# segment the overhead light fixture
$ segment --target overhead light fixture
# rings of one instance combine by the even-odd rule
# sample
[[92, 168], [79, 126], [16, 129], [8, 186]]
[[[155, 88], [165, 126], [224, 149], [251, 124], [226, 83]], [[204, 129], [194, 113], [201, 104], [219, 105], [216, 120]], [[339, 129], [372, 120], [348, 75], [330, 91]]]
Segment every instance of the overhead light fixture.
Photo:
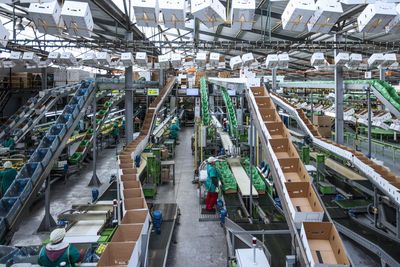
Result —
[[121, 53], [120, 61], [123, 65], [125, 67], [129, 67], [133, 65], [134, 65], [134, 57], [132, 53], [130, 52], [123, 52], [125, 53]]
[[205, 67], [206, 65], [207, 57], [207, 53], [205, 52], [198, 52], [196, 56], [196, 60], [195, 61], [197, 66], [201, 68], [201, 67]]
[[253, 53], [245, 53], [247, 54], [243, 54], [242, 57], [243, 66], [249, 66], [254, 62], [254, 58]]
[[388, 35], [388, 33], [392, 33], [392, 32], [396, 33], [398, 32], [398, 28], [400, 24], [400, 5], [399, 3], [396, 7], [396, 10], [397, 14], [389, 23], [385, 28], [385, 31]]
[[334, 25], [338, 20], [343, 13], [343, 9], [341, 3], [337, 2], [337, 0], [317, 0], [316, 5], [315, 3], [316, 10], [310, 19], [307, 25], [309, 32], [329, 33]]
[[94, 53], [86, 53], [85, 55], [84, 53], [83, 62], [84, 64], [93, 65], [97, 65], [98, 61], [97, 62], [96, 54]]
[[256, 4], [255, 0], [233, 0], [232, 2], [231, 15], [231, 28], [237, 30], [251, 30], [255, 22], [254, 19]]
[[68, 66], [73, 66], [77, 63], [76, 59], [71, 52], [64, 52], [60, 54], [59, 62], [60, 64]]
[[316, 9], [314, 2], [314, 0], [290, 0], [285, 9], [281, 17], [282, 22], [282, 26], [284, 30], [295, 31], [303, 31], [306, 29], [306, 25], [311, 17], [314, 13]]
[[368, 60], [368, 67], [370, 68], [374, 68], [382, 64], [384, 61], [385, 60], [384, 55], [383, 53], [373, 53]]
[[168, 54], [164, 54], [166, 55], [159, 55], [158, 58], [158, 62], [161, 69], [169, 69], [170, 65], [170, 58]]
[[389, 54], [384, 54], [384, 61], [380, 64], [379, 68], [384, 69], [388, 68], [393, 65], [393, 64], [397, 62], [397, 55], [394, 53], [387, 53]]
[[22, 64], [22, 52], [15, 51], [11, 51], [9, 58], [9, 60], [15, 63], [16, 64]]
[[226, 22], [226, 9], [224, 5], [218, 0], [191, 0], [191, 12], [193, 16], [200, 20], [207, 28], [213, 28], [217, 26]]
[[157, 0], [143, 0], [139, 1], [133, 1], [133, 8], [136, 19], [136, 22], [137, 26], [150, 27], [157, 27], [158, 23], [159, 15], [159, 1]]
[[320, 52], [314, 52], [312, 56], [310, 62], [313, 67], [316, 67], [321, 66], [325, 64], [325, 60], [324, 53]]
[[350, 60], [350, 58], [349, 53], [344, 52], [340, 52], [335, 55], [335, 65], [338, 66], [343, 66], [347, 64]]
[[109, 65], [111, 61], [111, 57], [109, 53], [105, 52], [100, 52], [96, 54], [96, 58], [99, 64], [105, 66], [109, 66]]
[[349, 57], [349, 61], [346, 65], [347, 68], [351, 69], [358, 68], [362, 62], [362, 55], [357, 53], [351, 53]]
[[230, 67], [233, 71], [233, 69], [237, 69], [241, 67], [242, 63], [242, 60], [240, 55], [238, 56], [232, 57], [230, 60]]
[[278, 55], [278, 67], [282, 69], [286, 69], [290, 66], [289, 65], [290, 58], [288, 53], [283, 53]]
[[159, 2], [159, 7], [162, 13], [163, 19], [163, 20], [165, 27], [170, 28], [185, 29], [186, 11], [187, 4], [185, 0], [163, 0]]
[[173, 53], [171, 56], [171, 64], [173, 68], [178, 69], [181, 67], [182, 63], [182, 58], [181, 54], [177, 53]]
[[59, 52], [50, 52], [48, 56], [48, 60], [54, 63], [58, 63], [59, 62], [60, 54]]
[[22, 60], [27, 64], [27, 68], [32, 68], [37, 67], [39, 60], [38, 56], [33, 52], [24, 52], [23, 57], [22, 55]]
[[393, 3], [376, 2], [376, 3], [368, 5], [360, 14], [357, 19], [358, 28], [359, 32], [372, 33], [379, 33], [385, 31], [385, 27], [397, 16], [396, 5]]
[[136, 62], [139, 66], [143, 67], [147, 67], [148, 57], [147, 58], [147, 53], [145, 52], [137, 52], [136, 55], [135, 60], [136, 58]]

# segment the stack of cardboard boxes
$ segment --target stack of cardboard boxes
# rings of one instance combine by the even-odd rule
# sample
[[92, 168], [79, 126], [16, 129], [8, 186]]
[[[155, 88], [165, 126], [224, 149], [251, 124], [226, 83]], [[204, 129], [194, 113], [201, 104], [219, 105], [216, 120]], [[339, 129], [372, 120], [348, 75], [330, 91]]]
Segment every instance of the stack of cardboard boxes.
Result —
[[317, 115], [313, 115], [313, 123], [317, 128], [322, 138], [327, 138], [331, 137], [331, 128], [332, 122], [331, 117], [327, 116]]

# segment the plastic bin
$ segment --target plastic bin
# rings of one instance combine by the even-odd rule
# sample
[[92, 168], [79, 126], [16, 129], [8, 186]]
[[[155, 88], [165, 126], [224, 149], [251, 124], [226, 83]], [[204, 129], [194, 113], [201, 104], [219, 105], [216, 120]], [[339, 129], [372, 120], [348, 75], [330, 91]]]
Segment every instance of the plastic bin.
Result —
[[30, 194], [32, 190], [32, 184], [31, 179], [15, 179], [11, 186], [9, 187], [4, 196], [10, 198], [15, 197], [19, 197], [21, 202], [23, 203]]
[[7, 223], [8, 223], [12, 222], [16, 215], [22, 204], [19, 197], [3, 197], [0, 202], [0, 217], [4, 217], [5, 218]]
[[19, 254], [19, 249], [15, 247], [7, 246], [0, 246], [0, 264], [5, 264], [11, 259], [15, 256]]
[[77, 109], [77, 105], [66, 105], [64, 109], [63, 115], [64, 113], [67, 114], [71, 114], [74, 119], [76, 118], [79, 112], [78, 107]]
[[30, 158], [28, 162], [30, 163], [41, 162], [43, 167], [47, 166], [49, 164], [52, 154], [53, 154], [50, 149], [46, 148], [38, 148]]
[[23, 166], [17, 176], [17, 179], [32, 179], [32, 184], [35, 184], [37, 180], [42, 172], [43, 168], [42, 164], [37, 162], [36, 163], [30, 162], [28, 162]]
[[90, 92], [86, 89], [81, 89], [83, 88], [79, 89], [78, 89], [75, 94], [76, 96], [83, 97], [86, 99], [89, 93]]
[[47, 136], [43, 137], [39, 145], [39, 149], [40, 148], [50, 149], [51, 152], [55, 152], [58, 147], [60, 140], [58, 136], [56, 135], [45, 135]]
[[73, 122], [73, 116], [70, 114], [64, 114], [63, 112], [63, 114], [59, 116], [56, 122], [56, 123], [61, 124], [63, 124], [67, 127], [65, 128], [70, 128], [72, 126]]
[[82, 158], [82, 153], [80, 152], [76, 152], [69, 158], [69, 162], [72, 164], [76, 164], [80, 162]]
[[66, 128], [64, 124], [54, 124], [50, 129], [48, 133], [50, 135], [54, 135], [58, 136], [61, 141], [66, 132]]
[[84, 99], [83, 98], [78, 96], [74, 96], [70, 101], [68, 104], [69, 105], [76, 105], [80, 108], [79, 109], [83, 107], [84, 103]]
[[93, 135], [94, 131], [93, 129], [89, 129], [86, 131], [86, 135], [87, 134]]
[[17, 121], [21, 118], [16, 114], [12, 115], [8, 120], [10, 120], [11, 122], [11, 120], [16, 122]]
[[26, 102], [33, 103], [37, 103], [38, 99], [34, 97], [32, 97]]
[[11, 135], [18, 137], [22, 136], [23, 132], [21, 129], [16, 129], [18, 130], [14, 130]]
[[83, 146], [87, 147], [90, 143], [90, 140], [82, 140], [79, 145], [79, 146]]

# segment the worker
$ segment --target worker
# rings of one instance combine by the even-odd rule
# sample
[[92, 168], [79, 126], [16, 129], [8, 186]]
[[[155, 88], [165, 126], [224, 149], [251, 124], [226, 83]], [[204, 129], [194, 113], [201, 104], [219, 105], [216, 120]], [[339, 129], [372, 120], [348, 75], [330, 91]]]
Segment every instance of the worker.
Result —
[[119, 135], [119, 126], [118, 121], [115, 121], [113, 125], [113, 130], [112, 134], [114, 138], [115, 142], [115, 144], [117, 144]]
[[2, 195], [3, 197], [4, 195], [14, 180], [17, 174], [17, 172], [13, 167], [11, 162], [10, 161], [6, 161], [4, 165], [5, 170], [0, 172], [1, 191]]
[[206, 207], [204, 211], [203, 209], [203, 213], [215, 213], [214, 205], [216, 204], [218, 197], [218, 191], [219, 173], [217, 169], [216, 163], [218, 159], [214, 157], [210, 157], [207, 161], [208, 162], [207, 171], [207, 179], [205, 185], [206, 190], [208, 191], [206, 199]]
[[176, 123], [174, 119], [172, 122], [172, 123], [169, 128], [171, 135], [172, 139], [173, 139], [177, 140], [178, 138], [178, 132], [180, 129], [178, 125]]
[[50, 237], [50, 243], [43, 247], [42, 247], [37, 261], [40, 266], [52, 267], [56, 267], [61, 266], [60, 264], [64, 262], [66, 267], [73, 267], [77, 263], [82, 261], [84, 256], [84, 251], [79, 251], [73, 246], [63, 241], [65, 236], [66, 232], [64, 228], [57, 228], [51, 232]]
[[15, 149], [15, 142], [13, 138], [9, 135], [7, 135], [7, 136], [3, 142], [3, 146], [6, 147], [7, 147], [11, 150], [9, 151], [14, 151]]
[[228, 120], [226, 121], [225, 132], [228, 132], [229, 134], [230, 130], [230, 124]]

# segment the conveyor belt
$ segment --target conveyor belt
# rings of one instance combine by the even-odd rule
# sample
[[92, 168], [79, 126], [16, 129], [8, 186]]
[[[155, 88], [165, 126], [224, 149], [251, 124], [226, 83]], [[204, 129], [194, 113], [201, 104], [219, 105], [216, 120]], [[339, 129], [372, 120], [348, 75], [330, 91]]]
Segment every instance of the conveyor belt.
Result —
[[245, 197], [249, 197], [251, 193], [249, 192], [252, 191], [253, 198], [254, 197], [258, 197], [258, 193], [254, 186], [252, 186], [252, 190], [249, 189], [251, 189], [250, 185], [250, 181], [249, 177], [241, 164], [240, 159], [236, 158], [230, 158], [226, 160], [229, 164], [233, 174], [235, 178], [239, 188], [242, 196]]

